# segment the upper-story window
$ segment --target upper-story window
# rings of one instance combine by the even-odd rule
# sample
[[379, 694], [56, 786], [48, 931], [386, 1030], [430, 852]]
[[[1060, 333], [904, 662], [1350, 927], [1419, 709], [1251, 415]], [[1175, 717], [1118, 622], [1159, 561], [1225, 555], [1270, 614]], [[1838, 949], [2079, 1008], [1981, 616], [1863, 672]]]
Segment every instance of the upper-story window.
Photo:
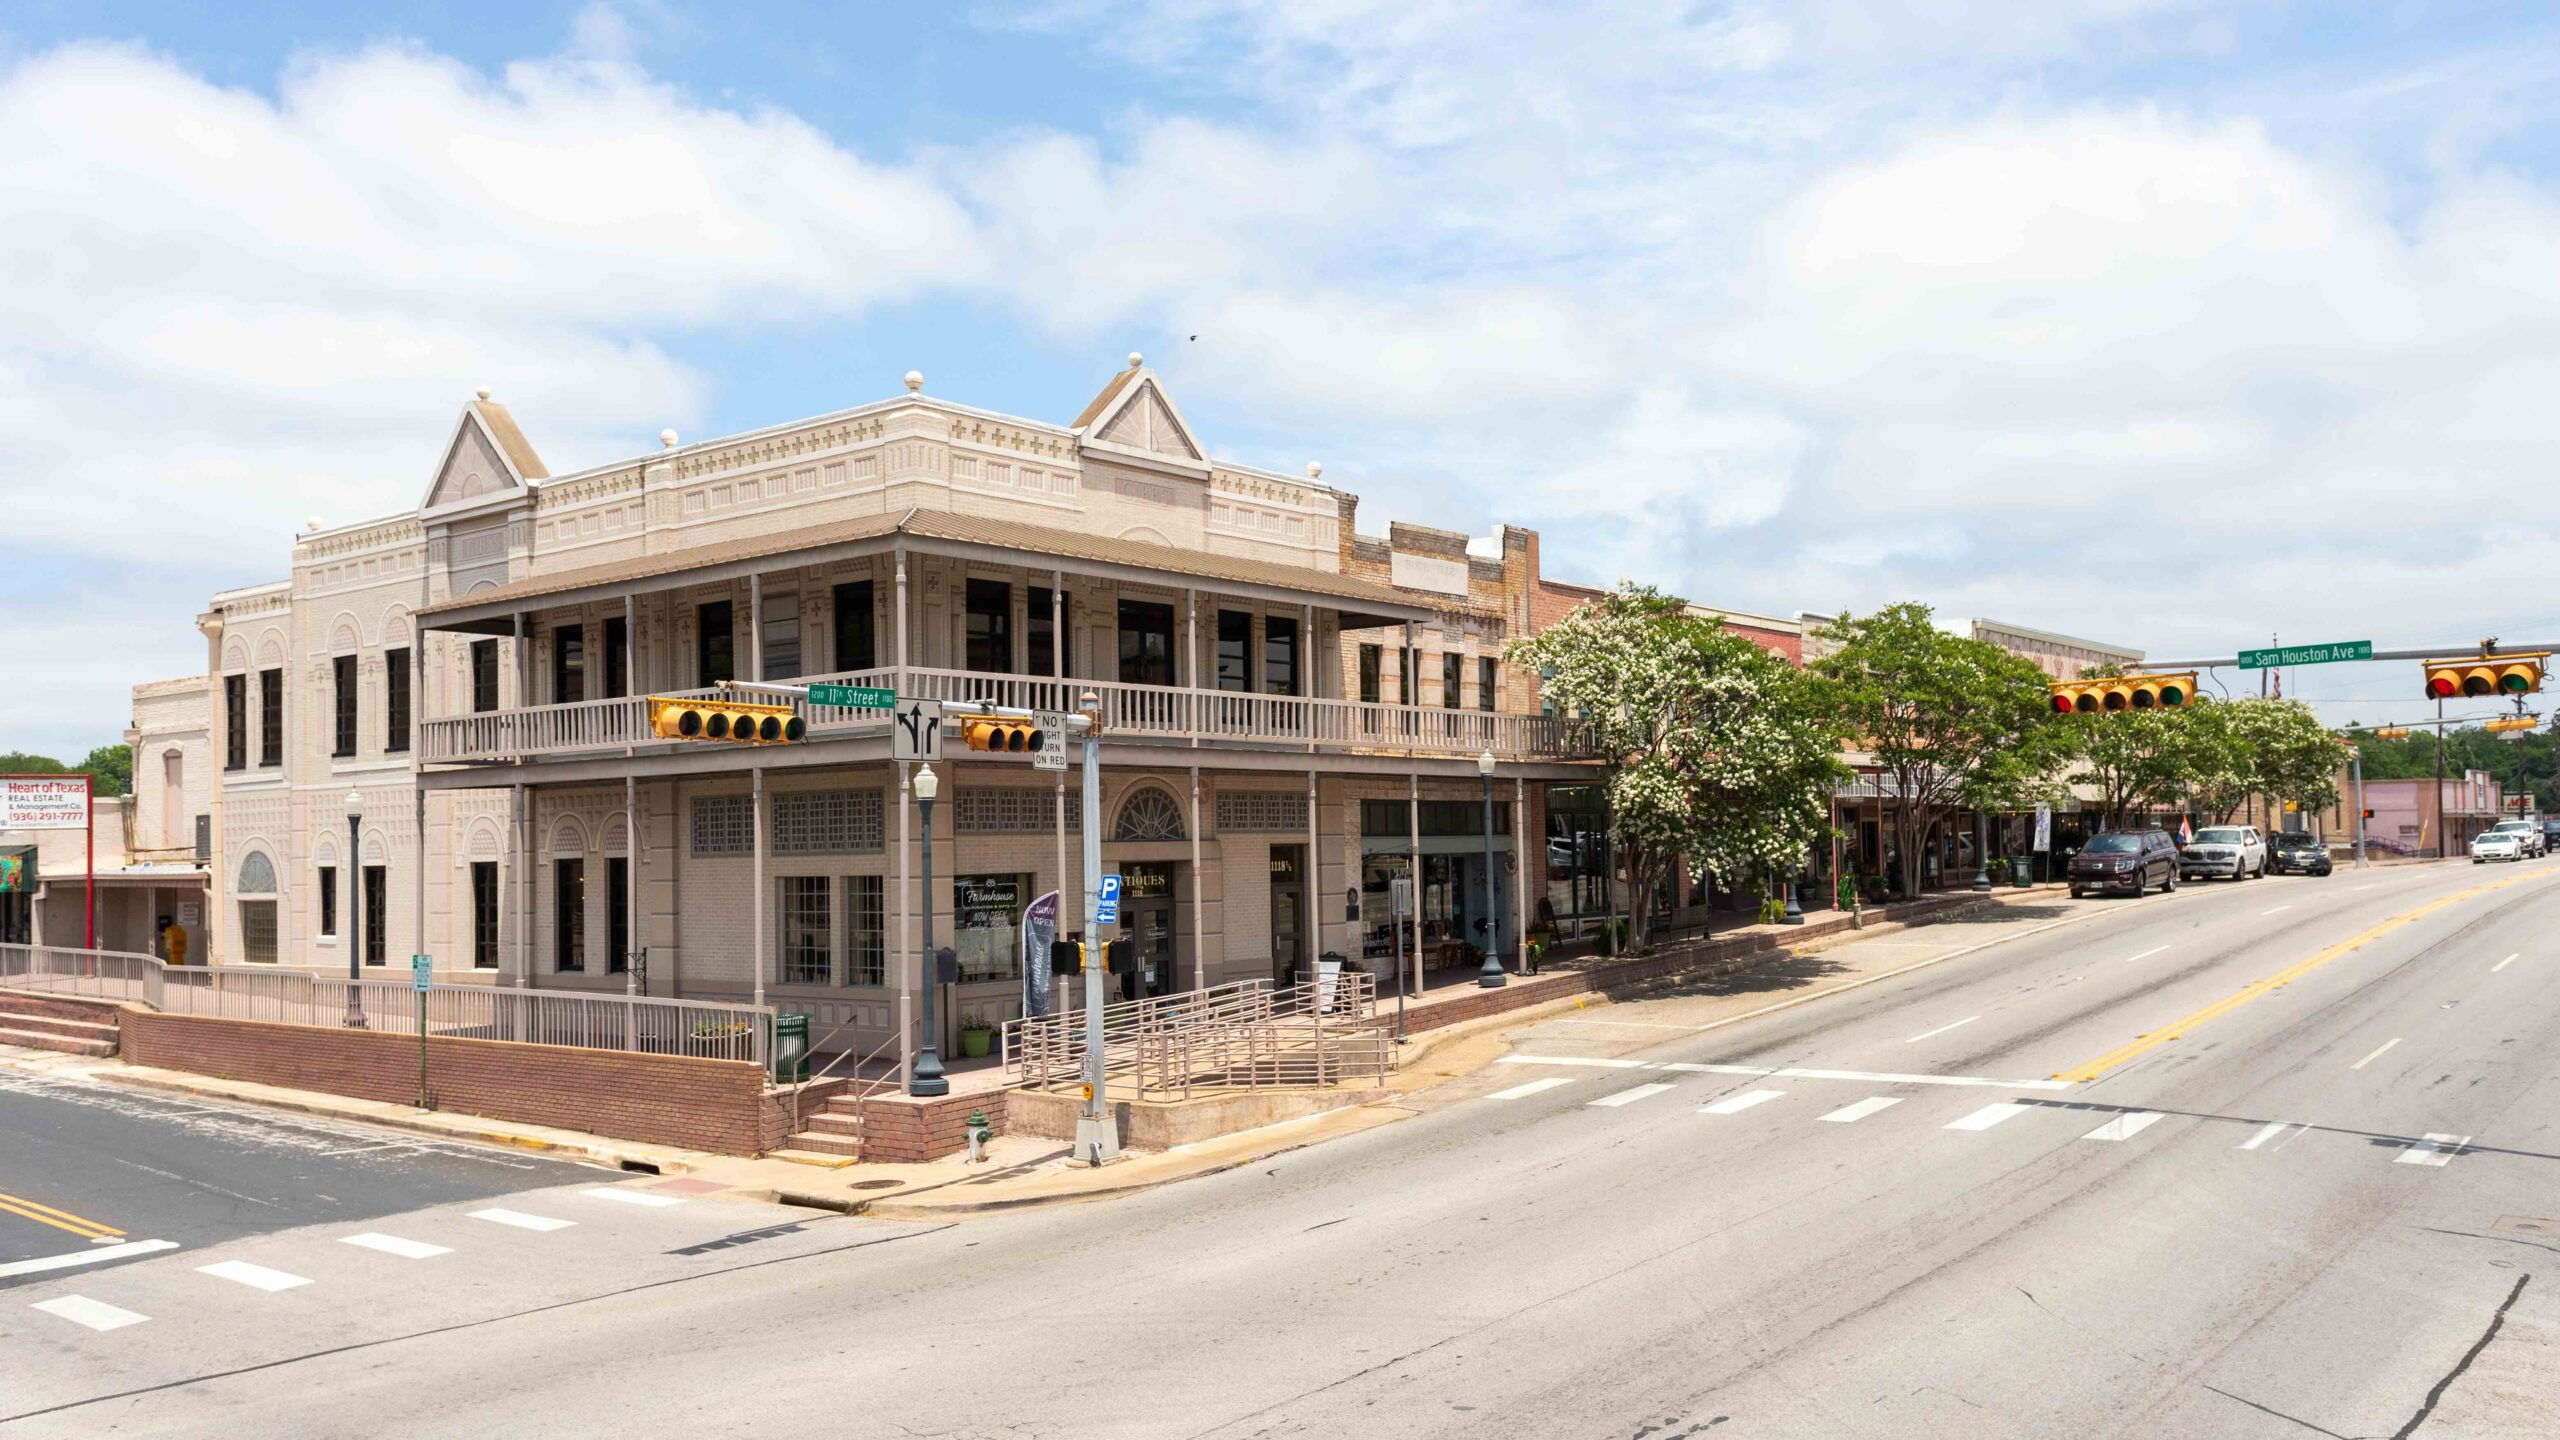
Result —
[[1495, 711], [1497, 702], [1497, 661], [1493, 656], [1478, 657], [1478, 708], [1487, 712]]
[[1300, 650], [1299, 639], [1299, 622], [1296, 618], [1273, 615], [1264, 618], [1263, 670], [1264, 690], [1268, 694], [1299, 695]]
[[385, 751], [391, 753], [405, 753], [410, 747], [411, 693], [411, 651], [404, 647], [385, 652]]
[[1442, 654], [1442, 705], [1446, 708], [1459, 708], [1462, 697], [1464, 657], [1460, 652], [1450, 651]]
[[1247, 612], [1221, 610], [1218, 614], [1216, 687], [1221, 691], [1244, 692], [1251, 690], [1250, 665], [1253, 616]]
[[1063, 614], [1066, 602], [1063, 595], [1054, 596], [1050, 588], [1035, 586], [1027, 590], [1026, 668], [1028, 673], [1045, 676], [1063, 675], [1064, 671], [1057, 645], [1058, 620]]
[[802, 673], [799, 598], [797, 591], [767, 592], [762, 598], [760, 646], [761, 678], [769, 681], [790, 678]]
[[839, 672], [866, 670], [876, 666], [876, 623], [873, 582], [866, 580], [839, 584], [833, 586], [833, 666]]
[[1123, 683], [1171, 686], [1180, 683], [1175, 665], [1174, 612], [1171, 604], [1123, 599], [1119, 604], [1119, 678]]
[[608, 699], [630, 694], [630, 656], [628, 627], [624, 617], [614, 616], [603, 620], [601, 694]]
[[1399, 705], [1413, 706], [1420, 703], [1417, 687], [1419, 668], [1419, 650], [1412, 647], [1401, 647], [1399, 653]]
[[276, 668], [259, 671], [260, 709], [260, 747], [259, 764], [263, 767], [280, 767], [284, 757], [284, 691], [283, 670]]
[[965, 585], [965, 668], [982, 673], [1010, 673], [1013, 669], [1012, 588], [1007, 582], [970, 578]]
[[332, 659], [333, 699], [333, 757], [350, 757], [357, 753], [359, 714], [357, 656], [341, 655]]
[[244, 674], [230, 674], [223, 677], [225, 728], [224, 769], [231, 771], [244, 770], [248, 764], [248, 718], [247, 693], [248, 677]]
[[488, 713], [499, 709], [499, 686], [498, 641], [494, 639], [481, 639], [473, 641], [469, 649], [471, 706], [473, 713]]
[[697, 652], [696, 683], [701, 686], [709, 686], [737, 678], [732, 602], [722, 600], [697, 606]]
[[555, 704], [579, 703], [587, 698], [586, 683], [587, 662], [584, 625], [580, 622], [553, 626], [551, 640], [552, 699]]
[[1364, 703], [1379, 704], [1381, 697], [1382, 647], [1377, 644], [1363, 643], [1358, 648], [1358, 699]]

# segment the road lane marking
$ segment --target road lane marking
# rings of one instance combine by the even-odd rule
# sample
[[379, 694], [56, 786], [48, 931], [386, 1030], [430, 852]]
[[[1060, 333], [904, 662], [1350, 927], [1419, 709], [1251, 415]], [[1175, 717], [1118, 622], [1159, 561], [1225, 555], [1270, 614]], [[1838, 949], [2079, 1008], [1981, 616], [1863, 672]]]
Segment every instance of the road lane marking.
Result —
[[564, 1219], [530, 1214], [503, 1208], [489, 1208], [468, 1213], [469, 1217], [522, 1229], [545, 1233], [572, 1227], [576, 1222]]
[[2013, 1102], [2003, 1102], [1990, 1105], [1950, 1123], [1943, 1128], [1953, 1130], [1982, 1131], [2026, 1111], [2030, 1106]]
[[2266, 1123], [2248, 1139], [2234, 1148], [2246, 1151], [2255, 1151], [2290, 1128], [2292, 1122], [2275, 1121]]
[[1982, 1018], [1979, 1014], [1908, 1038], [1904, 1043], [1913, 1043], [1942, 1034]]
[[2290, 904], [2277, 906], [2261, 912], [2262, 916], [2277, 914], [2295, 908]]
[[2126, 958], [2124, 963], [2130, 963], [2163, 953], [2172, 947], [2165, 945], [2161, 945]]
[[608, 1187], [591, 1187], [579, 1192], [589, 1196], [643, 1207], [668, 1207], [685, 1203], [683, 1197]]
[[2399, 1037], [2394, 1037], [2352, 1065], [2350, 1070], [2360, 1070], [2401, 1042]]
[[76, 1294], [33, 1303], [31, 1307], [83, 1326], [94, 1331], [110, 1331], [146, 1321], [149, 1317]]
[[1655, 1082], [1636, 1086], [1587, 1102], [1591, 1107], [1609, 1108], [1626, 1105], [1675, 1088], [1671, 1083]]
[[2507, 956], [2490, 969], [2493, 974], [2504, 969], [2520, 957], [2520, 953]]
[[2081, 1137], [2083, 1140], [2114, 1142], [2128, 1140], [2162, 1118], [2159, 1112], [2134, 1112], [2120, 1115]]
[[154, 1239], [96, 1247], [83, 1251], [0, 1264], [0, 1278], [88, 1265], [178, 1248], [177, 1242]]
[[1546, 1077], [1494, 1093], [1487, 1098], [1499, 1100], [1520, 1099], [1571, 1083], [1573, 1077]]
[[1541, 1064], [1620, 1069], [1637, 1069], [1650, 1068], [1651, 1062], [1633, 1060], [1589, 1057], [1553, 1057], [1505, 1055], [1499, 1063], [1514, 1064]]
[[2412, 1143], [2394, 1163], [2442, 1167], [2458, 1154], [2472, 1137], [2468, 1135], [2460, 1136], [2429, 1132], [2420, 1141]]
[[2549, 877], [2550, 871], [2535, 871], [2473, 887], [2445, 896], [2393, 917], [2248, 986], [2223, 999], [2149, 1032], [2082, 1066], [2055, 1074], [2058, 1080], [2088, 1082], [2158, 1046], [2183, 1037], [2190, 1030], [2316, 970], [2438, 910], [2516, 883]]
[[125, 1231], [22, 1197], [0, 1192], [0, 1209], [43, 1224], [88, 1238], [94, 1238], [125, 1235]]
[[1871, 1097], [1842, 1107], [1818, 1118], [1824, 1121], [1835, 1123], [1852, 1123], [1867, 1117], [1900, 1102], [1899, 1097]]
[[1767, 1078], [1829, 1079], [1878, 1084], [1911, 1084], [2012, 1089], [2062, 1090], [2070, 1088], [2070, 1082], [2057, 1079], [2019, 1080], [1991, 1077], [1947, 1076], [1837, 1070], [1797, 1067], [1764, 1067], [1674, 1062], [1661, 1065], [1661, 1069], [1697, 1073], [1729, 1074]]
[[341, 1242], [409, 1259], [421, 1259], [451, 1253], [450, 1248], [375, 1232], [368, 1232], [340, 1238]]
[[308, 1278], [241, 1261], [225, 1261], [196, 1268], [199, 1273], [228, 1280], [270, 1293], [291, 1289], [312, 1283]]
[[1700, 1113], [1722, 1115], [1739, 1113], [1771, 1100], [1781, 1098], [1785, 1092], [1773, 1090], [1755, 1090], [1731, 1097], [1700, 1107]]

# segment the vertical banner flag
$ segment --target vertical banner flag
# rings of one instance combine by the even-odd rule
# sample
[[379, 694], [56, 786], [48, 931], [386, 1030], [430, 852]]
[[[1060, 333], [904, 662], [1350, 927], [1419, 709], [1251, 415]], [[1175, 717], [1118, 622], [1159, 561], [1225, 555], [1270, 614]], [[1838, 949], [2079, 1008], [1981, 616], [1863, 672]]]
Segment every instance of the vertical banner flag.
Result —
[[2182, 816], [2178, 832], [2178, 844], [2182, 849], [2193, 842], [2193, 834], [2189, 820]]
[[1051, 957], [1059, 926], [1060, 892], [1054, 890], [1033, 901], [1025, 912], [1021, 928], [1024, 987], [1022, 1013], [1027, 1017], [1046, 1016], [1049, 1012], [1053, 981]]
[[2042, 852], [2051, 850], [2051, 830], [2052, 812], [2050, 806], [2041, 805], [2036, 808], [2033, 850]]

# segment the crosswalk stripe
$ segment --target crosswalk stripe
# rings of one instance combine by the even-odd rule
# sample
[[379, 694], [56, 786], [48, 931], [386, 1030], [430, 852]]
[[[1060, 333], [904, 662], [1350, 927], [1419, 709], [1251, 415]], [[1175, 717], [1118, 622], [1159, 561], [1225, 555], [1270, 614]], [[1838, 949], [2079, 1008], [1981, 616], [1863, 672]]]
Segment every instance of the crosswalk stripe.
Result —
[[1900, 1102], [1900, 1097], [1870, 1097], [1821, 1116], [1821, 1120], [1836, 1123], [1851, 1123], [1865, 1118]]
[[2420, 1141], [2412, 1144], [2396, 1159], [2395, 1163], [2443, 1167], [2461, 1151], [2471, 1137], [2429, 1132]]
[[584, 1189], [580, 1193], [592, 1197], [645, 1207], [669, 1207], [685, 1203], [684, 1197], [620, 1188], [599, 1186]]
[[1499, 1100], [1520, 1099], [1571, 1083], [1572, 1077], [1549, 1077], [1532, 1081], [1491, 1094], [1488, 1098]]
[[2030, 1107], [2016, 1102], [2000, 1102], [1982, 1108], [1943, 1127], [1952, 1130], [1982, 1131], [2022, 1113]]
[[568, 1220], [530, 1214], [503, 1208], [490, 1208], [468, 1213], [472, 1218], [538, 1232], [549, 1232], [573, 1226], [576, 1222]]
[[2292, 1127], [2292, 1122], [2275, 1121], [2267, 1123], [2235, 1148], [2247, 1151], [2254, 1151]]
[[177, 1242], [154, 1239], [109, 1245], [96, 1245], [86, 1250], [0, 1264], [0, 1278], [90, 1265], [178, 1248]]
[[450, 1248], [375, 1232], [367, 1232], [340, 1238], [341, 1242], [409, 1259], [421, 1259], [451, 1253]]
[[1785, 1092], [1770, 1090], [1755, 1090], [1721, 1100], [1700, 1108], [1700, 1113], [1722, 1115], [1738, 1113], [1768, 1101], [1780, 1098]]
[[2125, 1141], [2162, 1118], [2158, 1112], [2134, 1112], [2119, 1115], [2080, 1138], [2093, 1141]]
[[31, 1307], [96, 1331], [108, 1331], [143, 1322], [149, 1317], [76, 1294], [33, 1303]]
[[1625, 1105], [1676, 1088], [1671, 1084], [1658, 1082], [1639, 1085], [1587, 1102], [1594, 1107], [1613, 1107]]
[[312, 1283], [308, 1278], [241, 1261], [227, 1261], [197, 1267], [198, 1273], [228, 1280], [271, 1293], [298, 1287]]

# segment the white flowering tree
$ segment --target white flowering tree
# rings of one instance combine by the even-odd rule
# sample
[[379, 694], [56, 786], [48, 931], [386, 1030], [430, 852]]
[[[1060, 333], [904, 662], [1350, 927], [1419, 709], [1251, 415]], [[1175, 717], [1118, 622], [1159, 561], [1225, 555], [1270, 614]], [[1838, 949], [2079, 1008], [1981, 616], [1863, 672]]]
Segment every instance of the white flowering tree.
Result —
[[1612, 842], [1626, 872], [1631, 949], [1647, 948], [1655, 925], [1652, 898], [1683, 854], [1730, 874], [1791, 872], [1829, 831], [1829, 797], [1842, 774], [1838, 733], [1811, 692], [1814, 682], [1785, 661], [1647, 586], [1624, 585], [1508, 651], [1515, 663], [1539, 667], [1545, 696], [1586, 726], [1594, 748], [1605, 757]]

